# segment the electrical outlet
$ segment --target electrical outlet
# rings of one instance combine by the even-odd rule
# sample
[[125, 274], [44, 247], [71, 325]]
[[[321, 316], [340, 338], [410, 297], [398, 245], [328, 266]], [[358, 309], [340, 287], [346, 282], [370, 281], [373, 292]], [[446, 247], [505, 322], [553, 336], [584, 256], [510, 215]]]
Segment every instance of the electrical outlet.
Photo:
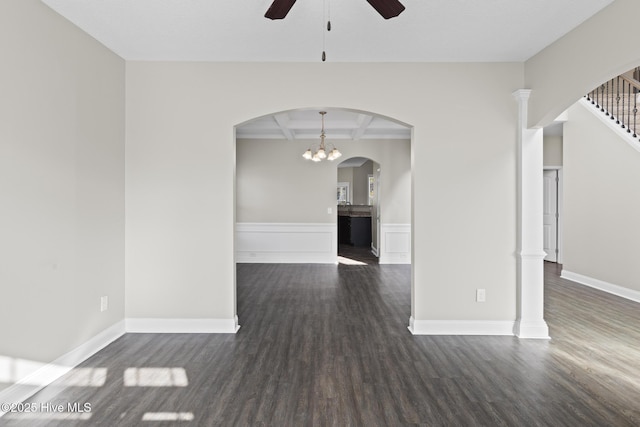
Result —
[[100, 311], [103, 312], [108, 310], [108, 296], [102, 296], [100, 299]]
[[476, 292], [476, 302], [485, 302], [486, 300], [486, 293], [485, 289], [477, 289]]
[[327, 212], [328, 214], [332, 214], [332, 208], [330, 207], [328, 207]]

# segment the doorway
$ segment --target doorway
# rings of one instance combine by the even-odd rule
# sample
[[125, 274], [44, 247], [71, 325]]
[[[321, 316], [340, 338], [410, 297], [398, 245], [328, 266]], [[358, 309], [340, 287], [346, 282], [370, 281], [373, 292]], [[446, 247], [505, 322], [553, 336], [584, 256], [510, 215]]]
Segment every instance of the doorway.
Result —
[[[406, 264], [412, 276], [412, 214], [413, 210], [412, 127], [390, 118], [363, 111], [324, 107], [280, 111], [250, 120], [235, 126], [234, 210], [235, 258], [237, 275], [237, 264], [338, 264], [338, 198], [347, 206], [359, 204], [375, 206], [375, 223], [369, 227], [372, 235], [367, 245], [352, 247], [363, 252], [356, 261], [369, 266], [380, 264]], [[359, 157], [374, 164], [361, 181], [350, 180], [336, 192], [339, 160]], [[327, 152], [337, 148], [344, 156], [334, 162], [328, 157], [317, 162], [305, 156], [306, 151], [318, 151], [324, 135]], [[369, 178], [378, 177], [373, 189], [375, 200], [370, 202]], [[380, 176], [386, 189], [380, 201]], [[384, 162], [384, 174], [378, 174], [382, 158]], [[353, 192], [357, 184], [360, 191]], [[372, 244], [377, 253], [372, 253]]]
[[367, 157], [352, 157], [341, 162], [337, 167], [337, 205], [338, 263], [342, 264], [361, 265], [378, 264], [378, 254], [379, 190], [379, 173], [380, 167], [378, 163]]
[[561, 263], [561, 185], [561, 169], [557, 168], [544, 168], [543, 174], [543, 249], [546, 254], [544, 260], [550, 262], [557, 263]]

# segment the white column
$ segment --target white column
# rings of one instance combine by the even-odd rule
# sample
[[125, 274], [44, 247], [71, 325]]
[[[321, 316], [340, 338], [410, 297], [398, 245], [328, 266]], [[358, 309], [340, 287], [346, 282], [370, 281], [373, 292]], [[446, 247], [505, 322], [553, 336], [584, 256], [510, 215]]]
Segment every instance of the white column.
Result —
[[528, 101], [532, 90], [522, 89], [512, 93], [519, 105], [518, 128], [518, 209], [517, 240], [517, 318], [513, 333], [520, 338], [528, 338], [549, 339], [548, 327], [544, 319], [544, 259], [546, 255], [543, 249], [543, 129], [527, 129]]

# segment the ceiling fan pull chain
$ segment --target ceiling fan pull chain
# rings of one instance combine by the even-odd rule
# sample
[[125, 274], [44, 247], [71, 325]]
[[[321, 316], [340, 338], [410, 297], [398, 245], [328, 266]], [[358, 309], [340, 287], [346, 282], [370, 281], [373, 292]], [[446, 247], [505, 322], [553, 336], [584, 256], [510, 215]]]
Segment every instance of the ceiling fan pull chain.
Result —
[[[327, 24], [327, 31], [331, 31], [330, 14], [330, 2], [327, 1], [329, 0], [324, 0], [323, 3], [323, 24], [324, 22], [325, 16], [326, 14]], [[323, 46], [322, 57], [321, 56], [322, 62], [326, 62], [326, 34], [323, 26], [323, 35], [322, 42]]]

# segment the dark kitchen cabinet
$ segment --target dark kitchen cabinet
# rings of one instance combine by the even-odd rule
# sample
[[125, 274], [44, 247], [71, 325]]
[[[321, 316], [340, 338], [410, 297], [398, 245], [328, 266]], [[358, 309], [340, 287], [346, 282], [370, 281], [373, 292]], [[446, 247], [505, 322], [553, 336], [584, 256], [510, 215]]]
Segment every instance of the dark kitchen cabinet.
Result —
[[355, 216], [338, 216], [338, 236], [340, 244], [349, 244], [355, 246], [367, 247], [371, 245], [371, 217]]

